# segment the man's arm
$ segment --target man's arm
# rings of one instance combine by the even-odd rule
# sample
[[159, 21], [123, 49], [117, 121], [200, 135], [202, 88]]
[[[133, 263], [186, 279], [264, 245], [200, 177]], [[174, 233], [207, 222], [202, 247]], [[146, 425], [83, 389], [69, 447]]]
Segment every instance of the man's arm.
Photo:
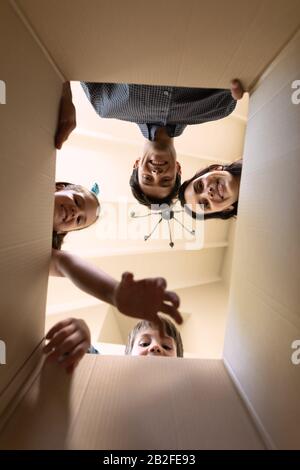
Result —
[[61, 96], [57, 126], [55, 138], [55, 146], [57, 149], [61, 149], [62, 145], [68, 138], [71, 133], [76, 127], [76, 112], [75, 107], [72, 101], [72, 94], [70, 84], [70, 82], [64, 82], [63, 87], [62, 96]]
[[161, 325], [158, 313], [163, 312], [170, 316], [178, 323], [182, 323], [182, 318], [178, 310], [180, 301], [176, 293], [165, 290], [167, 286], [165, 279], [161, 278], [149, 278], [136, 281], [131, 273], [123, 273], [120, 283], [104, 272], [82, 259], [65, 251], [57, 250], [53, 250], [50, 271], [51, 275], [67, 277], [79, 288], [85, 292], [118, 308], [120, 312], [126, 315], [137, 318], [143, 318]]

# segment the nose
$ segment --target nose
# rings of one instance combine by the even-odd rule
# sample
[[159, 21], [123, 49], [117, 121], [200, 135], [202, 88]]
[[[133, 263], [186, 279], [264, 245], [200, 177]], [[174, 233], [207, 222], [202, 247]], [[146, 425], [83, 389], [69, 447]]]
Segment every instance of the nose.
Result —
[[78, 216], [82, 215], [82, 211], [83, 212], [77, 205], [73, 205], [71, 208], [71, 220], [73, 220], [77, 218]]
[[207, 190], [209, 196], [211, 199], [214, 195], [214, 188], [210, 185]]
[[151, 170], [152, 173], [155, 174], [161, 174], [163, 171], [163, 169], [158, 167], [152, 167]]
[[215, 190], [212, 183], [208, 183], [209, 182], [205, 181], [206, 180], [202, 181], [202, 188], [201, 195], [205, 197], [205, 195], [208, 199], [212, 199], [214, 197], [215, 191]]
[[158, 343], [154, 343], [156, 344], [151, 345], [150, 350], [151, 353], [156, 354], [158, 355], [163, 353], [163, 351], [161, 347]]
[[77, 206], [73, 206], [71, 207], [71, 211], [72, 219], [74, 219], [76, 217], [77, 213]]

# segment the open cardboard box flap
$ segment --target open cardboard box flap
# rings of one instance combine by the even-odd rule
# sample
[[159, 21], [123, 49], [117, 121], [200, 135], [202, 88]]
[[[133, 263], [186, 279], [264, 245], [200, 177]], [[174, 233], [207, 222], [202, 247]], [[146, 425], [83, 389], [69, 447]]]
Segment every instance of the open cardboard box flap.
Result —
[[21, 11], [64, 77], [69, 79], [86, 81], [138, 83], [226, 88], [232, 78], [239, 77], [247, 87], [252, 85], [285, 45], [299, 27], [300, 5], [297, 0], [254, 0], [250, 2], [237, 0], [213, 0], [209, 2], [196, 0], [155, 0], [149, 5], [139, 0], [131, 0], [124, 2], [105, 0], [89, 0], [88, 7], [84, 0], [70, 1], [53, 0], [49, 2], [41, 2], [37, 0], [17, 0], [13, 3]]
[[1, 448], [8, 449], [161, 449], [246, 449], [263, 449], [264, 445], [227, 373], [221, 360], [202, 360], [169, 358], [119, 357], [111, 356], [86, 355], [73, 376], [68, 375], [56, 365], [46, 365], [34, 380], [32, 385], [3, 431], [1, 437]]

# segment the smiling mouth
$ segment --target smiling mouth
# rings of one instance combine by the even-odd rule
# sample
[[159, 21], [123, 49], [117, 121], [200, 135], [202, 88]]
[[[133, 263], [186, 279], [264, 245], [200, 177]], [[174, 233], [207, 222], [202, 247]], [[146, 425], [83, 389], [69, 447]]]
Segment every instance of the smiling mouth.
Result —
[[162, 167], [166, 165], [167, 165], [168, 162], [167, 161], [155, 160], [149, 160], [149, 162], [150, 162], [152, 166]]

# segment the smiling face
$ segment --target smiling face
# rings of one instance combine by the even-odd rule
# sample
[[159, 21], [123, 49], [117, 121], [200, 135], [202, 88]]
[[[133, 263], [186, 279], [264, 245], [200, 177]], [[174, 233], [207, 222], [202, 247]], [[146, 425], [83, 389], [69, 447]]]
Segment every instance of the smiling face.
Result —
[[55, 192], [54, 218], [53, 221], [53, 230], [59, 233], [67, 232], [87, 227], [96, 221], [99, 209], [99, 205], [96, 198], [88, 192], [81, 192], [70, 189], [65, 189]]
[[175, 340], [171, 337], [167, 335], [161, 337], [157, 329], [147, 328], [139, 331], [135, 338], [133, 346], [130, 354], [133, 356], [151, 356], [172, 357], [177, 357], [177, 352]]
[[147, 141], [145, 145], [143, 157], [136, 161], [134, 167], [138, 169], [138, 180], [140, 188], [145, 195], [152, 198], [163, 199], [169, 196], [174, 187], [177, 173], [181, 173], [180, 165], [176, 160], [176, 152], [171, 140], [167, 142], [153, 142]]
[[240, 178], [231, 174], [227, 171], [221, 170], [217, 170], [208, 172], [190, 182], [186, 188], [184, 193], [185, 203], [191, 205], [192, 210], [197, 213], [203, 213], [203, 210], [196, 205], [203, 204], [204, 214], [227, 211], [231, 211], [233, 209], [233, 205], [238, 199]]

